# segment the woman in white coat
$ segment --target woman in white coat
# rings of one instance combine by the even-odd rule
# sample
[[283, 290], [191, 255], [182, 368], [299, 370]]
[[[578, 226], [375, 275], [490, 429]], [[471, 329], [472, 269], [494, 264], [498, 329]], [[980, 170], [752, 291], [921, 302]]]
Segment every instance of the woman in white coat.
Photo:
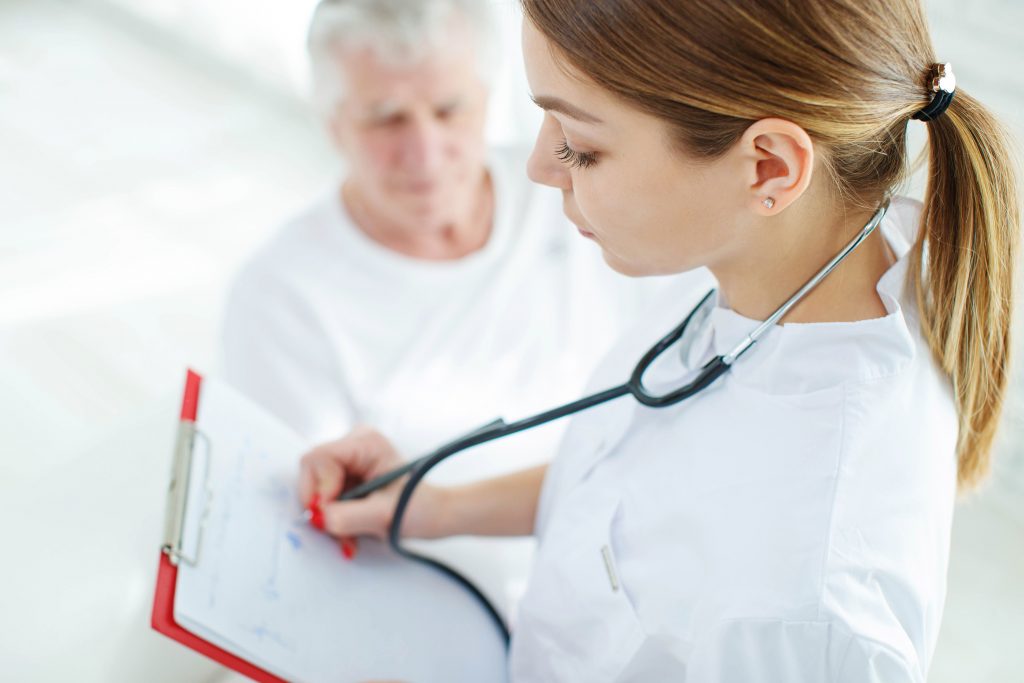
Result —
[[[859, 233], [907, 175], [906, 130], [912, 117], [927, 122], [930, 142], [930, 179], [924, 204], [894, 198], [880, 226], [709, 389], [670, 408], [647, 408], [625, 397], [574, 416], [554, 464], [461, 488], [420, 487], [402, 524], [407, 536], [537, 533], [542, 544], [512, 635], [511, 670], [515, 681], [925, 681], [941, 621], [954, 494], [984, 477], [1006, 385], [1013, 267], [1020, 213], [1012, 167], [1000, 129], [978, 103], [955, 86], [950, 66], [935, 64], [920, 2], [844, 0], [693, 2], [674, 0], [525, 0], [524, 53], [533, 96], [546, 113], [528, 171], [535, 181], [561, 188], [567, 214], [619, 272], [640, 276], [708, 267], [720, 283], [712, 316], [686, 349], [669, 349], [644, 378], [651, 387], [672, 387], [713, 356], [727, 353]], [[330, 497], [401, 462], [384, 436], [367, 429], [316, 449], [303, 459], [301, 495]], [[594, 390], [622, 382], [644, 350], [691, 310], [694, 292], [667, 295], [654, 316], [620, 343], [591, 382]], [[333, 535], [386, 535], [398, 485], [359, 501], [326, 505], [325, 525]]]

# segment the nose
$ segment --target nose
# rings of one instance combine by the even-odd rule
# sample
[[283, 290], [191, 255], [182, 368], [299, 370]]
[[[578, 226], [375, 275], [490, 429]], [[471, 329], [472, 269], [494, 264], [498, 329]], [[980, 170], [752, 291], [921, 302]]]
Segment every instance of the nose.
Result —
[[557, 121], [549, 114], [545, 114], [533, 149], [527, 164], [528, 177], [534, 182], [554, 187], [563, 190], [572, 190], [572, 185], [571, 175], [565, 165], [555, 156], [555, 152], [561, 140], [561, 130]]
[[401, 156], [404, 167], [418, 176], [428, 176], [439, 170], [444, 153], [444, 135], [439, 125], [430, 118], [425, 116], [415, 116], [409, 118], [401, 146]]

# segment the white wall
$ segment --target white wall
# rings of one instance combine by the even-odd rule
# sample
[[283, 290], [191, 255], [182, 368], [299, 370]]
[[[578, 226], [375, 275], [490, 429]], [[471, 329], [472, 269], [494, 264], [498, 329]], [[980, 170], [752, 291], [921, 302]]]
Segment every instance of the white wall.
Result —
[[[106, 11], [118, 13], [130, 20], [157, 27], [175, 40], [235, 71], [263, 87], [278, 91], [282, 96], [305, 100], [308, 92], [309, 78], [305, 49], [306, 29], [317, 0], [302, 0], [264, 4], [255, 10], [253, 4], [238, 0], [220, 0], [214, 3], [197, 0], [89, 0]], [[504, 60], [492, 97], [488, 136], [495, 143], [529, 143], [534, 124], [539, 124], [539, 113], [526, 96], [527, 86], [522, 68], [519, 35], [520, 10], [516, 0], [478, 0], [490, 5], [498, 22]]]

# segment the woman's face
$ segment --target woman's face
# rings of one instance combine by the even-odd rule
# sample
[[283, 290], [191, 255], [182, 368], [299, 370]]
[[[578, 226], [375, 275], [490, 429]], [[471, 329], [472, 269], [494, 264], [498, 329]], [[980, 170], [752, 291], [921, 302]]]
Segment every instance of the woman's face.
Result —
[[526, 71], [534, 99], [546, 111], [528, 167], [531, 180], [563, 190], [563, 210], [583, 235], [600, 245], [606, 262], [620, 273], [636, 276], [674, 273], [727, 260], [738, 245], [737, 235], [748, 222], [750, 213], [741, 209], [749, 194], [750, 178], [745, 178], [742, 161], [730, 152], [711, 162], [688, 158], [673, 145], [664, 122], [631, 106], [554, 59], [547, 39], [526, 19], [523, 34]]

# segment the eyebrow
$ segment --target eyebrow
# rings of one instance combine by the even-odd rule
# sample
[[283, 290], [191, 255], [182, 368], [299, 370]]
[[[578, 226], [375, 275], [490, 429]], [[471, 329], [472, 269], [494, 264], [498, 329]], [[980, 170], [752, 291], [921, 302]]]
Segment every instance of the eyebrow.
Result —
[[535, 96], [531, 95], [531, 99], [536, 105], [545, 110], [558, 112], [582, 122], [599, 124], [604, 122], [602, 120], [557, 97], [545, 96]]
[[368, 116], [373, 119], [387, 118], [396, 114], [401, 111], [402, 106], [395, 102], [387, 100], [375, 102], [367, 108]]

